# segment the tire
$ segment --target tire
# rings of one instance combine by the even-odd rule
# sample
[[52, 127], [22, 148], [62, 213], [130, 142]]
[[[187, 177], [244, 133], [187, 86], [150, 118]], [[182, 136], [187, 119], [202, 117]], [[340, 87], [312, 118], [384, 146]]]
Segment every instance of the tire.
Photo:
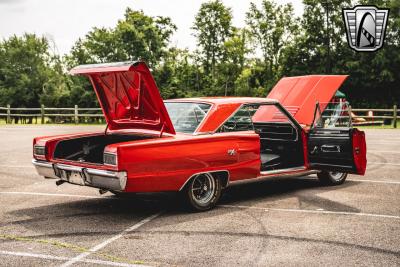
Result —
[[195, 211], [206, 211], [211, 209], [215, 207], [221, 195], [222, 188], [221, 184], [221, 180], [215, 176], [209, 173], [204, 173], [194, 176], [189, 182], [183, 193], [187, 203], [190, 208]]
[[338, 172], [328, 171], [321, 171], [321, 172], [317, 174], [318, 178], [320, 181], [322, 183], [326, 185], [338, 185], [343, 184], [347, 177], [347, 173]]

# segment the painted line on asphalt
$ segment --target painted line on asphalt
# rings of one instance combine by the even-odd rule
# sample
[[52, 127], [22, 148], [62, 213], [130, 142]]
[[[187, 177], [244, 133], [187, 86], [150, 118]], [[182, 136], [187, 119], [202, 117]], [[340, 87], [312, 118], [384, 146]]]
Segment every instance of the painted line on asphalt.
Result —
[[400, 181], [385, 181], [373, 180], [357, 179], [347, 179], [347, 181], [362, 182], [370, 183], [374, 183], [391, 184], [400, 184]]
[[367, 156], [369, 152], [376, 153], [389, 153], [400, 154], [400, 151], [384, 150], [368, 150], [367, 152]]
[[22, 195], [26, 195], [45, 196], [64, 197], [86, 198], [90, 199], [107, 198], [111, 198], [111, 196], [95, 196], [83, 195], [65, 194], [49, 193], [31, 192], [24, 192], [6, 191], [2, 191], [4, 192], [0, 192], [0, 194], [5, 194]]
[[34, 168], [34, 166], [32, 165], [6, 165], [2, 164], [4, 165], [0, 165], [1, 168]]
[[372, 164], [373, 165], [387, 165], [396, 166], [400, 166], [400, 163], [392, 163], [388, 162], [390, 163], [378, 162], [368, 162], [368, 165]]
[[67, 267], [72, 265], [82, 260], [93, 253], [98, 251], [106, 246], [111, 243], [119, 239], [125, 234], [129, 233], [139, 228], [145, 224], [153, 220], [162, 214], [162, 212], [161, 212], [154, 214], [142, 220], [121, 232], [121, 233], [114, 236], [93, 247], [87, 252], [82, 253], [75, 257], [69, 260], [60, 266], [61, 267]]
[[[348, 179], [345, 181], [361, 182], [370, 183], [374, 183], [391, 184], [400, 184], [400, 181], [392, 181], [376, 180], [358, 179]], [[296, 178], [294, 179], [305, 180], [315, 181], [317, 179], [316, 176], [312, 176], [314, 177], [308, 177], [310, 178], [304, 177]]]
[[400, 216], [392, 215], [379, 214], [367, 213], [362, 213], [339, 211], [316, 210], [298, 209], [293, 209], [271, 208], [266, 208], [250, 206], [236, 205], [218, 205], [218, 207], [229, 208], [248, 209], [252, 209], [266, 211], [290, 212], [303, 213], [325, 214], [342, 215], [360, 216], [369, 217], [375, 217], [393, 219], [400, 219]]
[[[30, 253], [20, 252], [8, 251], [0, 250], [0, 254], [5, 255], [15, 256], [22, 257], [28, 257], [44, 259], [49, 260], [66, 261], [71, 260], [71, 258], [42, 254]], [[90, 263], [101, 265], [115, 266], [128, 267], [142, 267], [146, 265], [131, 264], [115, 262], [99, 260], [91, 259], [83, 259], [79, 261], [81, 262]]]

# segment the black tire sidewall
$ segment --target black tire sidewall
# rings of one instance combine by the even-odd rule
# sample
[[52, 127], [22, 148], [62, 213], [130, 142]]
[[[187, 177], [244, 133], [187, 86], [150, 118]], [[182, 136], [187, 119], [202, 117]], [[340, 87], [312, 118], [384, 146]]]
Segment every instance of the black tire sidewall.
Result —
[[321, 171], [321, 172], [317, 174], [318, 179], [324, 184], [327, 185], [339, 185], [344, 183], [346, 179], [348, 174], [346, 173], [342, 173], [342, 176], [340, 180], [337, 180], [332, 177], [330, 172], [328, 171]]
[[216, 206], [217, 203], [221, 196], [222, 191], [222, 187], [221, 180], [214, 175], [210, 174], [213, 179], [214, 179], [215, 185], [215, 190], [213, 196], [210, 200], [206, 205], [200, 205], [194, 200], [191, 192], [195, 179], [191, 179], [186, 189], [185, 193], [188, 203], [193, 210], [198, 211], [206, 211], [211, 209]]

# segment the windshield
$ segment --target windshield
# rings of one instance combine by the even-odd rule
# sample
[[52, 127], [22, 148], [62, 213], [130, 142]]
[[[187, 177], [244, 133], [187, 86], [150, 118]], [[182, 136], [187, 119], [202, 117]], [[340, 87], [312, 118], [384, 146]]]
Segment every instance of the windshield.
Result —
[[187, 133], [193, 133], [204, 119], [211, 106], [210, 104], [200, 103], [178, 102], [166, 102], [165, 105], [171, 120], [176, 132]]

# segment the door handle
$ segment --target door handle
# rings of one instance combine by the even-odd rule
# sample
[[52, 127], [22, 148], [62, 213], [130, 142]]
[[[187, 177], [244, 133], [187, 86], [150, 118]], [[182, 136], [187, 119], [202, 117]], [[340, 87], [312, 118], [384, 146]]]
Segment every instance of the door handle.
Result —
[[322, 145], [321, 147], [321, 151], [324, 152], [341, 152], [340, 146], [338, 145]]

